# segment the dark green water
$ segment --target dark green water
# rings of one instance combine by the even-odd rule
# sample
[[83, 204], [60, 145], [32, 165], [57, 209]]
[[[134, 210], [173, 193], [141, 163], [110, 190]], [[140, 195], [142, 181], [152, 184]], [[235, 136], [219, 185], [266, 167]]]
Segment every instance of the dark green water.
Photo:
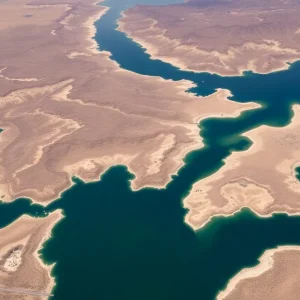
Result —
[[298, 167], [296, 167], [295, 170], [296, 174], [296, 178], [300, 181], [300, 166]]
[[[259, 257], [265, 249], [284, 244], [300, 244], [300, 217], [290, 217], [278, 214], [270, 218], [259, 218], [246, 209], [232, 217], [225, 218], [221, 217], [215, 218], [204, 228], [196, 233], [183, 223], [186, 212], [182, 206], [182, 201], [195, 181], [212, 173], [222, 167], [224, 159], [233, 151], [243, 151], [251, 145], [249, 140], [240, 136], [243, 132], [263, 124], [278, 126], [286, 125], [291, 119], [291, 105], [300, 101], [299, 81], [300, 77], [300, 63], [294, 63], [288, 71], [259, 76], [250, 72], [241, 77], [224, 77], [203, 73], [199, 74], [182, 71], [158, 60], [151, 60], [142, 48], [115, 30], [117, 18], [122, 10], [138, 3], [146, 3], [146, 0], [110, 0], [105, 3], [113, 8], [97, 23], [98, 33], [96, 37], [101, 49], [111, 51], [113, 57], [123, 68], [142, 74], [176, 80], [187, 79], [197, 83], [197, 88], [192, 90], [199, 95], [206, 95], [218, 88], [229, 88], [234, 95], [232, 99], [241, 102], [255, 101], [262, 104], [263, 108], [243, 113], [239, 118], [209, 119], [201, 123], [201, 133], [205, 139], [206, 147], [190, 154], [185, 158], [185, 165], [164, 190], [146, 189], [133, 193], [129, 186], [132, 175], [122, 166], [111, 168], [98, 183], [85, 184], [75, 178], [76, 184], [63, 194], [61, 198], [44, 209], [37, 205], [31, 205], [29, 200], [22, 199], [10, 204], [0, 204], [0, 227], [5, 226], [24, 213], [34, 216], [42, 216], [59, 208], [64, 210], [65, 218], [53, 229], [53, 238], [46, 243], [42, 251], [43, 257], [47, 263], [56, 262], [54, 273], [57, 283], [52, 299], [63, 300], [73, 299], [136, 300], [177, 300], [191, 297], [202, 300], [213, 300], [220, 289], [224, 288], [229, 279], [242, 268], [256, 264]], [[152, 1], [148, 0], [148, 4], [171, 3], [176, 1]]]

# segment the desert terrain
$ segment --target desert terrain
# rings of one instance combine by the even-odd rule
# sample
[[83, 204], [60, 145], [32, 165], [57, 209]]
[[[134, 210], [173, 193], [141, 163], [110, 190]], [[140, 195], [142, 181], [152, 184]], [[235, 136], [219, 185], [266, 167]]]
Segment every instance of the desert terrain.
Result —
[[44, 299], [49, 296], [54, 285], [54, 279], [49, 274], [52, 266], [45, 266], [42, 262], [39, 257], [38, 251], [45, 240], [49, 238], [53, 226], [62, 218], [61, 211], [57, 211], [44, 218], [34, 218], [27, 216], [22, 217], [12, 224], [0, 230], [0, 282], [0, 299]]
[[295, 300], [299, 299], [300, 289], [299, 279], [294, 275], [299, 273], [300, 265], [300, 248], [296, 246], [293, 247], [283, 246], [275, 249], [267, 250], [262, 256], [258, 265], [252, 268], [244, 269], [233, 278], [229, 283], [226, 289], [218, 295], [217, 300], [251, 300], [255, 299], [274, 300], [282, 300], [284, 299]]
[[[8, 202], [20, 197], [26, 197], [44, 205], [59, 197], [61, 193], [72, 185], [71, 176], [76, 176], [88, 182], [98, 180], [100, 175], [113, 165], [124, 164], [136, 177], [131, 183], [134, 190], [149, 186], [164, 187], [183, 164], [183, 158], [189, 152], [203, 146], [198, 127], [199, 121], [211, 116], [238, 116], [242, 111], [259, 107], [253, 103], [242, 104], [227, 100], [231, 92], [220, 89], [208, 97], [198, 97], [186, 92], [193, 84], [187, 81], [174, 82], [156, 77], [141, 76], [122, 69], [109, 58], [109, 53], [101, 52], [93, 38], [96, 30], [93, 23], [107, 12], [107, 8], [89, 1], [61, 0], [40, 0], [36, 1], [12, 0], [0, 2], [0, 54], [0, 129], [0, 200]], [[265, 9], [257, 2], [244, 1], [242, 6], [235, 1], [219, 5], [219, 0], [206, 7], [197, 1], [157, 11], [155, 7], [137, 7], [127, 11], [119, 27], [147, 48], [151, 54], [185, 69], [212, 72], [225, 75], [235, 75], [247, 70], [264, 73], [289, 67], [286, 63], [299, 59], [299, 11], [295, 1], [276, 1], [264, 4], [273, 10]], [[299, 184], [295, 177], [294, 169], [299, 163], [299, 106], [294, 106], [295, 116], [287, 128], [260, 127], [245, 135], [255, 142], [248, 151], [233, 154], [219, 172], [195, 184], [184, 204], [190, 210], [185, 221], [195, 229], [201, 228], [213, 215], [230, 215], [246, 205], [262, 216], [278, 211], [285, 211], [292, 214], [299, 213]], [[50, 275], [51, 268], [43, 265], [38, 257], [37, 251], [48, 237], [52, 226], [60, 220], [61, 212], [56, 212], [41, 220], [24, 216], [0, 231], [0, 293], [1, 299], [41, 299], [48, 296], [55, 281]], [[192, 39], [189, 29], [195, 26], [208, 37], [196, 35]], [[170, 29], [175, 18], [186, 31]], [[220, 25], [217, 21], [228, 15], [228, 23]], [[291, 33], [288, 39], [283, 37], [283, 32]], [[257, 9], [262, 12], [257, 19]], [[164, 49], [170, 49], [167, 56]]]
[[218, 0], [214, 1], [200, 0], [191, 0], [182, 4], [163, 6], [150, 6], [142, 5], [134, 7], [126, 11], [119, 23], [119, 28], [135, 41], [142, 45], [152, 57], [168, 62], [182, 69], [198, 72], [206, 72], [215, 73], [225, 76], [239, 75], [248, 70], [258, 73], [265, 73], [288, 68], [290, 63], [300, 58], [300, 23], [299, 16], [300, 8], [297, 0], [274, 0], [270, 1], [248, 0], [243, 1], [235, 0]]
[[192, 84], [186, 81], [174, 82], [152, 77], [142, 76], [120, 69], [116, 63], [110, 60], [107, 53], [97, 51], [96, 43], [92, 38], [96, 32], [93, 24], [107, 9], [102, 6], [97, 6], [91, 2], [71, 2], [52, 1], [50, 6], [47, 1], [29, 2], [22, 0], [15, 0], [0, 3], [1, 14], [6, 16], [5, 22], [0, 23], [1, 74], [0, 79], [0, 126], [3, 130], [0, 135], [1, 161], [0, 196], [3, 201], [10, 201], [18, 197], [30, 197], [33, 201], [46, 203], [58, 197], [60, 193], [71, 185], [71, 176], [77, 176], [87, 181], [98, 180], [101, 173], [112, 165], [124, 164], [137, 176], [131, 186], [136, 189], [146, 186], [164, 186], [183, 163], [182, 160], [186, 153], [202, 145], [199, 135], [198, 121], [210, 115], [227, 114], [237, 115], [241, 110], [253, 108], [253, 104], [239, 104], [227, 100], [228, 91], [222, 90], [206, 98], [200, 98], [185, 92]]
[[[0, 201], [10, 202], [19, 197], [29, 197], [35, 202], [45, 204], [59, 197], [61, 193], [72, 185], [71, 177], [76, 176], [86, 181], [98, 180], [100, 175], [111, 166], [124, 163], [136, 176], [131, 188], [137, 189], [146, 186], [164, 186], [182, 165], [184, 156], [191, 150], [202, 146], [198, 125], [199, 120], [211, 115], [238, 115], [242, 110], [254, 108], [255, 104], [239, 104], [228, 100], [229, 91], [219, 90], [211, 96], [200, 98], [185, 92], [193, 85], [186, 81], [174, 82], [152, 77], [142, 76], [123, 70], [114, 62], [109, 59], [109, 53], [98, 51], [96, 43], [93, 39], [95, 32], [94, 22], [106, 12], [106, 8], [90, 1], [80, 2], [70, 0], [64, 1], [37, 1], [14, 0], [0, 2], [0, 36], [0, 126], [2, 130], [0, 134]], [[1, 299], [38, 299], [50, 293], [54, 283], [49, 274], [50, 269], [40, 265], [35, 253], [48, 229], [61, 218], [56, 213], [44, 219], [21, 218], [1, 231]], [[28, 283], [28, 278], [35, 279]]]
[[194, 184], [189, 196], [184, 201], [185, 207], [190, 210], [186, 217], [186, 222], [196, 229], [200, 228], [206, 224], [212, 216], [221, 215], [230, 215], [238, 211], [244, 207], [248, 207], [258, 214], [264, 216], [268, 216], [275, 212], [286, 212], [290, 214], [298, 214], [300, 210], [299, 195], [300, 197], [300, 184], [295, 175], [295, 169], [299, 164], [300, 150], [299, 152], [300, 134], [300, 105], [293, 105], [294, 116], [291, 122], [288, 126], [279, 128], [264, 126], [254, 129], [244, 134], [247, 137], [253, 142], [252, 146], [246, 151], [242, 152], [234, 152], [225, 161], [225, 165], [218, 171], [212, 175]]

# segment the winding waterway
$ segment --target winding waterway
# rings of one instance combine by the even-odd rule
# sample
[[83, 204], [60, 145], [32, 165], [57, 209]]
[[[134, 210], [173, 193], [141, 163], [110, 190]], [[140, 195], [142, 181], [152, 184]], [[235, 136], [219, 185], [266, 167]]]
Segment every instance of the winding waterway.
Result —
[[[146, 189], [134, 192], [130, 188], [130, 181], [133, 177], [124, 166], [112, 167], [99, 182], [86, 184], [75, 178], [75, 186], [63, 193], [61, 198], [44, 208], [38, 205], [32, 205], [29, 200], [21, 199], [9, 204], [0, 204], [0, 227], [4, 227], [23, 214], [41, 217], [57, 209], [63, 209], [65, 217], [53, 230], [53, 237], [44, 246], [42, 253], [44, 260], [48, 263], [56, 263], [53, 271], [57, 282], [52, 299], [63, 300], [69, 299], [142, 300], [175, 300], [191, 298], [205, 300], [213, 300], [218, 292], [225, 287], [229, 279], [241, 269], [258, 263], [257, 259], [265, 249], [279, 245], [294, 244], [300, 245], [300, 217], [291, 217], [281, 214], [268, 218], [259, 218], [246, 208], [234, 216], [215, 218], [201, 230], [194, 232], [183, 222], [186, 212], [182, 206], [182, 201], [189, 191], [194, 182], [216, 171], [224, 164], [223, 160], [233, 151], [243, 151], [252, 145], [247, 138], [241, 137], [241, 133], [264, 124], [279, 126], [287, 125], [291, 118], [291, 105], [300, 101], [299, 81], [300, 77], [300, 63], [293, 64], [289, 70], [265, 75], [260, 75], [249, 72], [240, 77], [224, 77], [203, 73], [185, 72], [161, 61], [151, 59], [141, 47], [116, 30], [117, 22], [121, 11], [133, 5], [146, 3], [146, 0], [108, 0], [105, 4], [113, 8], [96, 23], [98, 32], [96, 38], [101, 50], [107, 50], [112, 53], [111, 58], [119, 63], [121, 67], [141, 74], [176, 80], [186, 79], [195, 82], [198, 86], [191, 91], [200, 95], [210, 94], [217, 88], [228, 88], [233, 94], [232, 100], [242, 102], [255, 101], [262, 104], [262, 108], [243, 113], [239, 118], [209, 119], [201, 122], [202, 134], [205, 139], [205, 147], [189, 154], [185, 159], [185, 164], [164, 190]], [[148, 4], [174, 3], [174, 0], [148, 0]]]

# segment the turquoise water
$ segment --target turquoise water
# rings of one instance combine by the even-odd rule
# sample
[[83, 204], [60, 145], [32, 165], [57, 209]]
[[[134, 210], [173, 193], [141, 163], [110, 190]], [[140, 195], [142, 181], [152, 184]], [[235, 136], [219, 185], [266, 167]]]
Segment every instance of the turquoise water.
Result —
[[[164, 190], [146, 189], [132, 193], [129, 184], [133, 177], [124, 166], [113, 167], [96, 183], [85, 184], [78, 179], [74, 179], [76, 184], [69, 190], [63, 193], [62, 197], [45, 208], [38, 205], [32, 205], [28, 199], [20, 199], [13, 203], [7, 204], [0, 203], [0, 228], [5, 226], [23, 214], [41, 217], [57, 209], [63, 209], [65, 217], [53, 230], [53, 238], [45, 244], [41, 254], [47, 263], [57, 262], [53, 271], [57, 281], [52, 299], [63, 300], [71, 299], [140, 300], [177, 300], [191, 297], [203, 300], [212, 300], [234, 274], [243, 268], [258, 263], [257, 259], [265, 249], [285, 244], [300, 244], [300, 217], [289, 217], [280, 213], [271, 218], [259, 218], [246, 209], [235, 215], [227, 218], [221, 217], [215, 218], [202, 230], [195, 232], [182, 222], [187, 211], [182, 207], [182, 201], [195, 181], [211, 174], [223, 166], [225, 158], [233, 151], [243, 151], [252, 145], [247, 138], [241, 137], [241, 133], [263, 124], [278, 126], [286, 125], [291, 119], [291, 105], [300, 101], [299, 83], [300, 75], [300, 63], [294, 63], [288, 71], [264, 75], [260, 75], [249, 72], [241, 77], [224, 77], [202, 73], [185, 72], [158, 60], [151, 60], [141, 47], [119, 32], [115, 31], [117, 18], [122, 10], [135, 4], [147, 2], [143, 0], [110, 0], [105, 3], [113, 8], [97, 22], [98, 33], [96, 37], [101, 49], [110, 51], [112, 56], [123, 68], [142, 74], [176, 80], [187, 79], [196, 83], [198, 87], [191, 91], [200, 95], [206, 95], [218, 88], [229, 88], [234, 95], [231, 99], [241, 102], [255, 101], [262, 104], [262, 108], [243, 113], [239, 118], [209, 119], [202, 122], [201, 126], [206, 146], [200, 150], [193, 152], [186, 157], [184, 166]], [[148, 4], [162, 3], [162, 1], [148, 1]], [[176, 2], [169, 0], [165, 4]]]

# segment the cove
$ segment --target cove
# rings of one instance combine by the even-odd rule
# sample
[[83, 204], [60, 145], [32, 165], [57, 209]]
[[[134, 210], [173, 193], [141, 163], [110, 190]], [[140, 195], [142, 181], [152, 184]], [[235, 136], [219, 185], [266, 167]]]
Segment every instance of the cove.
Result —
[[[228, 279], [242, 268], [258, 263], [257, 259], [265, 249], [282, 244], [300, 244], [300, 217], [288, 217], [282, 214], [278, 214], [271, 218], [259, 218], [246, 208], [236, 215], [227, 218], [221, 217], [215, 218], [204, 228], [196, 233], [183, 223], [185, 211], [180, 204], [180, 195], [176, 196], [176, 187], [173, 182], [167, 190], [146, 189], [132, 193], [129, 184], [133, 176], [129, 174], [125, 167], [114, 167], [104, 174], [100, 182], [86, 184], [74, 178], [76, 184], [69, 190], [63, 193], [62, 198], [48, 206], [45, 211], [50, 212], [63, 207], [65, 218], [53, 229], [53, 238], [45, 244], [42, 253], [44, 260], [48, 263], [56, 262], [54, 273], [57, 283], [52, 299], [154, 299], [184, 299], [189, 296], [199, 299], [214, 299], [217, 292], [226, 285]], [[22, 202], [25, 208], [32, 208], [28, 200], [21, 199], [6, 206], [17, 206]], [[41, 206], [35, 205], [32, 214], [41, 214]], [[0, 219], [9, 211], [2, 210], [3, 204], [1, 204]]]
[[[194, 182], [211, 174], [223, 166], [225, 158], [235, 151], [243, 151], [251, 147], [251, 142], [240, 135], [246, 131], [264, 124], [282, 126], [289, 123], [291, 118], [291, 104], [300, 102], [299, 82], [300, 76], [300, 63], [294, 63], [289, 70], [265, 75], [260, 75], [249, 72], [240, 77], [223, 77], [206, 73], [185, 72], [163, 62], [151, 59], [142, 48], [115, 29], [117, 20], [121, 11], [135, 4], [147, 3], [145, 0], [110, 0], [105, 2], [112, 9], [97, 22], [97, 32], [96, 39], [101, 49], [110, 51], [113, 59], [125, 69], [144, 75], [155, 76], [175, 80], [187, 79], [196, 83], [198, 87], [189, 91], [201, 95], [211, 94], [216, 88], [228, 88], [233, 94], [232, 100], [242, 102], [255, 101], [261, 104], [262, 108], [243, 113], [239, 118], [228, 118], [224, 119], [212, 118], [201, 122], [201, 134], [204, 138], [205, 147], [189, 154], [185, 159], [185, 165], [164, 189], [145, 189], [135, 192], [130, 190], [130, 181], [133, 177], [125, 167], [119, 166], [112, 168], [104, 174], [99, 182], [86, 184], [75, 178], [73, 187], [62, 194], [61, 198], [44, 208], [30, 203], [29, 199], [21, 199], [9, 204], [0, 203], [0, 227], [6, 226], [23, 214], [40, 217], [58, 209], [63, 209], [65, 217], [53, 230], [53, 238], [46, 242], [41, 252], [43, 258], [46, 263], [56, 263], [53, 271], [57, 284], [50, 299], [61, 300], [75, 299], [136, 300], [177, 300], [191, 297], [203, 300], [213, 300], [219, 291], [225, 287], [229, 279], [243, 268], [258, 264], [258, 259], [264, 250], [279, 245], [300, 245], [300, 217], [290, 217], [283, 214], [277, 214], [270, 218], [259, 218], [249, 210], [245, 209], [231, 217], [217, 217], [196, 233], [183, 223], [186, 211], [182, 205], [182, 201], [189, 191]], [[148, 0], [149, 5], [163, 2]], [[164, 4], [176, 2], [169, 0]]]
[[209, 119], [201, 123], [202, 135], [205, 139], [205, 148], [195, 151], [186, 157], [185, 165], [164, 190], [146, 189], [136, 192], [130, 190], [129, 182], [132, 177], [124, 167], [114, 167], [104, 175], [99, 183], [85, 184], [77, 180], [72, 189], [64, 193], [62, 198], [48, 207], [49, 211], [62, 207], [66, 217], [54, 230], [54, 238], [47, 242], [42, 252], [44, 259], [50, 263], [57, 262], [54, 273], [58, 280], [53, 299], [163, 299], [184, 299], [190, 296], [206, 300], [214, 299], [220, 289], [224, 288], [229, 279], [244, 267], [256, 264], [258, 258], [265, 249], [283, 244], [300, 244], [300, 217], [287, 217], [279, 214], [271, 218], [259, 218], [246, 209], [230, 218], [215, 218], [203, 229], [195, 233], [183, 222], [186, 212], [182, 206], [182, 201], [195, 181], [208, 175], [219, 169], [223, 164], [223, 160], [233, 151], [243, 151], [251, 145], [250, 141], [240, 136], [243, 132], [263, 124], [282, 126], [288, 124], [291, 118], [291, 105], [300, 100], [299, 85], [300, 63], [293, 64], [289, 70], [266, 75], [260, 75], [249, 72], [240, 77], [223, 77], [206, 73], [199, 74], [182, 71], [159, 60], [152, 60], [141, 47], [116, 29], [120, 12], [132, 5], [148, 3], [144, 1], [122, 1], [110, 0], [103, 3], [111, 8], [96, 24], [97, 30], [96, 40], [102, 50], [107, 50], [112, 53], [111, 57], [123, 68], [142, 75], [159, 76], [166, 79], [179, 80], [184, 79], [194, 81], [198, 87], [189, 91], [201, 95], [207, 95], [219, 88], [229, 89], [233, 94], [232, 100], [242, 102], [255, 101], [261, 104], [263, 108], [243, 113], [239, 119]]
[[[224, 131], [229, 135], [232, 131], [232, 122], [234, 122], [234, 128], [239, 127], [238, 131], [241, 133], [264, 124], [275, 126], [281, 126], [285, 125], [290, 121], [291, 115], [291, 104], [295, 103], [300, 101], [300, 91], [298, 87], [300, 80], [300, 62], [293, 63], [287, 71], [276, 72], [265, 75], [256, 74], [251, 72], [245, 72], [244, 76], [230, 77], [224, 77], [207, 73], [198, 73], [183, 71], [163, 61], [151, 59], [144, 49], [117, 29], [117, 22], [124, 10], [135, 5], [140, 4], [156, 5], [158, 3], [170, 4], [171, 3], [180, 3], [183, 1], [167, 0], [163, 1], [159, 0], [152, 1], [148, 0], [124, 0], [120, 3], [118, 0], [107, 0], [98, 4], [109, 6], [110, 10], [95, 23], [97, 30], [95, 38], [101, 50], [109, 51], [111, 54], [111, 59], [115, 60], [122, 68], [142, 75], [155, 76], [176, 81], [181, 80], [190, 80], [197, 85], [189, 91], [201, 96], [205, 96], [210, 94], [219, 88], [229, 89], [233, 95], [230, 99], [242, 103], [253, 101], [262, 104], [262, 109], [244, 113], [241, 118], [232, 120], [229, 123], [226, 119], [214, 120], [214, 128], [210, 129], [215, 132]], [[238, 119], [239, 125], [235, 124]]]
[[42, 252], [44, 257], [49, 263], [57, 262], [54, 272], [58, 280], [53, 299], [185, 299], [191, 297], [198, 299], [214, 299], [217, 292], [226, 285], [228, 279], [244, 267], [256, 264], [258, 258], [265, 249], [282, 244], [300, 244], [300, 218], [278, 214], [271, 218], [259, 218], [247, 209], [229, 218], [219, 217], [214, 219], [203, 229], [195, 233], [182, 222], [185, 212], [180, 203], [180, 198], [176, 194], [176, 188], [172, 186], [166, 190], [145, 189], [134, 193], [130, 190], [129, 180], [133, 178], [124, 167], [115, 167], [105, 174], [100, 182], [85, 184], [77, 180], [77, 184], [70, 190], [65, 192], [62, 199], [50, 205], [49, 210], [63, 207], [66, 217], [53, 231], [54, 238], [47, 242]]

